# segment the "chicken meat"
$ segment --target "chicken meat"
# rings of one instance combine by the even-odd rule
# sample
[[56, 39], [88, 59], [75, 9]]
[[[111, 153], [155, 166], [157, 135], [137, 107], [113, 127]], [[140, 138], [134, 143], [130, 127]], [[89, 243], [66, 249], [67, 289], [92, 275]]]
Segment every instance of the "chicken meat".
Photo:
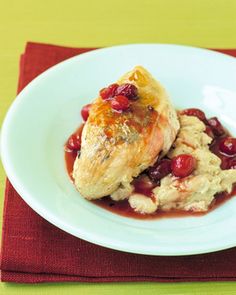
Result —
[[176, 137], [179, 127], [179, 121], [175, 110], [170, 102], [167, 93], [161, 84], [153, 78], [149, 72], [141, 66], [137, 66], [118, 80], [117, 84], [121, 85], [127, 83], [135, 85], [138, 91], [137, 99], [132, 101], [129, 108], [125, 111], [119, 112], [111, 108], [111, 101], [105, 100], [100, 96], [93, 102], [88, 119], [85, 124], [82, 135], [81, 151], [75, 161], [73, 171], [73, 175], [75, 186], [82, 196], [89, 200], [98, 199], [108, 195], [114, 194], [116, 191], [123, 192], [127, 194], [132, 192], [130, 185], [134, 177], [136, 177], [143, 171], [154, 164], [158, 158], [164, 156], [169, 150]]

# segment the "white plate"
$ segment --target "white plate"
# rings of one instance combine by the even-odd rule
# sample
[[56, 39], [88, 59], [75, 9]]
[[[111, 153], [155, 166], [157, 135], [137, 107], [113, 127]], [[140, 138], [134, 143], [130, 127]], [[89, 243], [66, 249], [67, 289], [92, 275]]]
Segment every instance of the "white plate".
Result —
[[143, 44], [112, 47], [98, 50], [72, 58], [53, 67], [41, 75], [28, 85], [18, 96], [12, 105], [5, 119], [2, 129], [1, 145], [2, 151], [2, 159], [7, 175], [17, 191], [28, 204], [43, 217], [60, 228], [76, 236], [91, 242], [111, 248], [129, 252], [158, 255], [183, 255], [210, 252], [236, 246], [236, 198], [233, 198], [217, 209], [202, 217], [186, 217], [146, 221], [127, 218], [109, 212], [83, 199], [71, 184], [65, 168], [63, 146], [67, 138], [77, 127], [80, 123], [80, 111], [82, 106], [90, 102], [98, 93], [99, 89], [111, 83], [136, 65], [143, 65], [158, 79], [162, 82], [170, 94], [174, 105], [179, 108], [198, 107], [204, 110], [208, 116], [216, 115], [232, 133], [236, 135], [236, 62], [234, 58], [221, 54], [206, 50], [183, 46], [169, 45]]

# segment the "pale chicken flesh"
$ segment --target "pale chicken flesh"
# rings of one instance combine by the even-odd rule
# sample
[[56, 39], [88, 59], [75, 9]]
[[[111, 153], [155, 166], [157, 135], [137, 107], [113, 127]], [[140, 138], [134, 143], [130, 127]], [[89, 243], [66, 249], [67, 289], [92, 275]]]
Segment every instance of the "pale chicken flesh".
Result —
[[130, 83], [136, 86], [138, 90], [138, 99], [132, 102], [129, 110], [122, 112], [117, 112], [111, 108], [109, 101], [105, 101], [99, 96], [94, 102], [91, 107], [89, 117], [83, 129], [82, 138], [81, 151], [74, 164], [73, 175], [75, 186], [82, 196], [90, 200], [97, 199], [110, 195], [119, 189], [129, 187], [134, 177], [136, 177], [143, 171], [154, 164], [158, 158], [166, 154], [169, 150], [174, 140], [179, 129], [179, 123], [176, 112], [170, 102], [167, 94], [162, 85], [153, 78], [147, 70], [139, 65], [118, 80], [118, 84]]

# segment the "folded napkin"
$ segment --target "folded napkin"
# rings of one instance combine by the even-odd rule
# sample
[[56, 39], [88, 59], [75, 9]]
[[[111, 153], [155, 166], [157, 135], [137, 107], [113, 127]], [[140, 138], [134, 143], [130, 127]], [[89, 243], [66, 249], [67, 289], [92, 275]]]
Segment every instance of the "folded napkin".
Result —
[[[131, 254], [109, 249], [89, 243], [73, 236], [59, 229], [46, 221], [30, 208], [17, 193], [7, 179], [6, 185], [3, 221], [1, 263], [1, 280], [7, 282], [29, 283], [70, 281], [89, 282], [140, 281], [159, 281], [164, 282], [199, 281], [236, 280], [236, 248], [209, 254], [177, 257], [171, 257], [151, 256]], [[22, 56], [20, 64], [19, 91], [40, 73], [55, 64], [70, 57], [93, 49], [69, 48], [43, 44], [28, 43], [25, 52]], [[221, 51], [236, 56], [236, 50], [219, 50]]]

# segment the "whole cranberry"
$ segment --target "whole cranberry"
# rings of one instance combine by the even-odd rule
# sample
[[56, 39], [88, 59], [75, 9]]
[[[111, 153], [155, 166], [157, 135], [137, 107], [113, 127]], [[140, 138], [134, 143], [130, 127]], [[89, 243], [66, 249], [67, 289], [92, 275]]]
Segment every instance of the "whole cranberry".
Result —
[[148, 169], [148, 174], [151, 179], [156, 182], [158, 182], [159, 181], [170, 173], [171, 173], [171, 160], [167, 159], [162, 159], [157, 165]]
[[177, 177], [181, 177], [181, 178], [189, 176], [194, 170], [196, 167], [197, 162], [195, 158], [192, 156], [188, 154], [182, 154], [175, 157], [171, 160], [171, 166], [172, 174]]
[[221, 152], [231, 156], [236, 154], [236, 138], [229, 137], [225, 137], [225, 138], [221, 140], [219, 144], [219, 148]]
[[116, 89], [115, 94], [117, 95], [121, 95], [125, 96], [131, 100], [136, 100], [138, 97], [138, 90], [136, 86], [132, 84], [128, 83], [124, 83], [126, 84], [122, 84]]
[[216, 136], [220, 136], [226, 133], [225, 132], [225, 131], [222, 125], [218, 119], [217, 117], [213, 117], [209, 119], [208, 118], [207, 123], [211, 128], [213, 132]]
[[111, 105], [112, 109], [113, 109], [120, 112], [123, 111], [127, 110], [129, 107], [130, 103], [127, 97], [122, 95], [118, 95], [114, 97], [111, 101]]
[[152, 189], [156, 186], [153, 182], [147, 175], [143, 174], [134, 180], [132, 184], [134, 185], [135, 192], [143, 194], [147, 196], [151, 196], [152, 194]]
[[117, 89], [119, 85], [115, 83], [113, 84], [112, 84], [105, 88], [101, 89], [99, 93], [102, 98], [102, 99], [107, 100], [108, 100], [113, 97], [115, 96], [116, 89]]
[[80, 124], [82, 125], [77, 129], [77, 131], [70, 136], [66, 144], [66, 148], [73, 151], [79, 151], [81, 147], [81, 141], [82, 133], [84, 126], [84, 124]]
[[182, 111], [181, 112], [182, 115], [193, 116], [197, 117], [197, 118], [205, 123], [207, 120], [204, 112], [199, 109], [195, 108], [188, 108], [190, 109], [186, 109]]
[[81, 137], [76, 134], [72, 134], [68, 140], [66, 147], [71, 150], [74, 151], [79, 151], [81, 147]]
[[81, 115], [84, 121], [88, 121], [87, 120], [89, 116], [89, 112], [91, 107], [91, 104], [88, 104], [84, 106], [81, 111]]

